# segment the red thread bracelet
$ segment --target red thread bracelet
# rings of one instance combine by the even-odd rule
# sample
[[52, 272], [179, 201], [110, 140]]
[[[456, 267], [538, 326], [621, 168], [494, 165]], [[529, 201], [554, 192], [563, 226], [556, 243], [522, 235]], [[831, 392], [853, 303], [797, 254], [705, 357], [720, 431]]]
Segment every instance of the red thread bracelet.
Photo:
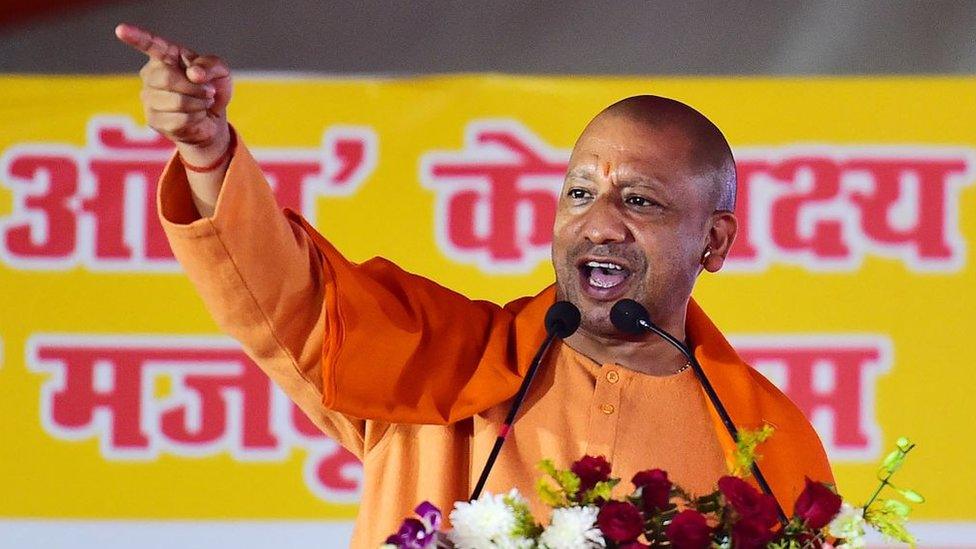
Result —
[[203, 167], [194, 166], [188, 163], [180, 155], [180, 160], [185, 169], [197, 173], [206, 173], [211, 172], [222, 166], [233, 154], [233, 153], [236, 148], [236, 132], [234, 132], [233, 128], [229, 128], [230, 134], [230, 139], [227, 148], [219, 158], [210, 165]]

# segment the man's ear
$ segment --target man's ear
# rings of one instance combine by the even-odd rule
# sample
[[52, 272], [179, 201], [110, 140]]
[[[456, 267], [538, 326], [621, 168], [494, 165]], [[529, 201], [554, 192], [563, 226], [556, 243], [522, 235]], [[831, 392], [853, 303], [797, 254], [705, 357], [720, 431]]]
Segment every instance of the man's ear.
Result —
[[709, 272], [716, 272], [721, 269], [734, 241], [737, 231], [737, 219], [734, 213], [730, 211], [717, 211], [712, 214], [705, 252], [703, 253], [702, 264], [703, 268]]

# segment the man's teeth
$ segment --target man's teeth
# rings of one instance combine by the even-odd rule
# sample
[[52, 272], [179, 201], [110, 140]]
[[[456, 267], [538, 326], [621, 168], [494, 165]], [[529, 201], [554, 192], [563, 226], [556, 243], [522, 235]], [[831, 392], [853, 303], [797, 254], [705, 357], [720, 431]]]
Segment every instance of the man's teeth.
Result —
[[622, 266], [612, 263], [604, 263], [595, 261], [591, 261], [586, 264], [587, 267], [596, 268], [601, 268], [611, 270], [623, 270]]
[[615, 263], [607, 262], [590, 261], [586, 263], [586, 267], [590, 269], [589, 278], [588, 282], [591, 286], [604, 289], [615, 287], [623, 282], [627, 277], [628, 273], [623, 267]]

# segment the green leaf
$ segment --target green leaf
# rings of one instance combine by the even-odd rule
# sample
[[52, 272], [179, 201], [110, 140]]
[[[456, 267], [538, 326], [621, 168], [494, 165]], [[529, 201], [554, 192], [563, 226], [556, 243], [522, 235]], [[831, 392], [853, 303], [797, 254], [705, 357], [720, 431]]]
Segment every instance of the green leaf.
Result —
[[541, 471], [555, 478], [557, 472], [556, 468], [552, 460], [548, 459], [543, 459], [537, 464], [537, 468]]
[[541, 501], [550, 507], [564, 507], [568, 505], [568, 502], [563, 492], [551, 487], [545, 478], [540, 478], [536, 484], [536, 491]]
[[520, 536], [528, 538], [534, 538], [541, 534], [543, 530], [541, 526], [535, 522], [528, 504], [524, 501], [507, 495], [503, 497], [504, 503], [512, 510], [516, 520], [515, 525], [511, 533], [514, 536]]
[[[569, 470], [558, 470], [550, 459], [544, 459], [537, 464], [537, 468], [546, 474], [556, 482], [558, 489], [550, 486], [544, 476], [536, 483], [536, 489], [541, 499], [551, 506], [568, 506], [576, 496], [581, 482], [578, 476]], [[550, 503], [552, 500], [559, 503]]]
[[906, 452], [910, 450], [914, 445], [907, 437], [901, 437], [896, 440], [896, 445], [901, 451]]
[[889, 453], [882, 462], [882, 468], [884, 472], [891, 474], [897, 471], [903, 464], [906, 455], [900, 448]]
[[865, 513], [864, 517], [866, 522], [875, 529], [888, 538], [908, 544], [914, 549], [916, 541], [912, 535], [907, 531], [905, 524], [906, 520], [905, 516], [901, 514], [902, 509], [896, 504], [894, 505], [888, 503], [892, 500], [878, 500], [877, 504], [870, 507]]
[[581, 482], [580, 478], [574, 473], [568, 470], [557, 471], [555, 478], [557, 482], [569, 498], [574, 498], [577, 494], [579, 490]]
[[586, 491], [580, 500], [580, 503], [584, 505], [591, 504], [599, 498], [606, 500], [610, 500], [612, 496], [612, 490], [621, 480], [617, 478], [612, 478], [607, 481], [598, 482], [594, 487]]
[[907, 500], [913, 503], [924, 503], [925, 499], [922, 495], [915, 491], [910, 489], [899, 489], [898, 492]]
[[886, 510], [894, 513], [902, 517], [906, 517], [909, 515], [911, 508], [906, 504], [900, 501], [892, 499], [884, 500], [883, 505]]

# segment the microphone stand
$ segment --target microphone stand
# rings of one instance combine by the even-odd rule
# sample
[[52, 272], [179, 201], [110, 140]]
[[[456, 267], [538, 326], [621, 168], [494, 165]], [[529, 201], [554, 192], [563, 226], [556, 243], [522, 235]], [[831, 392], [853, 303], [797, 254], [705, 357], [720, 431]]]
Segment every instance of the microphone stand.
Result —
[[529, 369], [515, 397], [512, 405], [504, 422], [500, 428], [499, 433], [476, 485], [469, 500], [475, 500], [480, 496], [490, 472], [507, 437], [511, 430], [512, 425], [544, 356], [550, 347], [557, 334], [549, 333], [533, 359]]
[[566, 301], [558, 301], [548, 308], [545, 318], [546, 337], [537, 351], [515, 397], [484, 467], [469, 500], [475, 500], [480, 496], [492, 468], [507, 437], [510, 433], [518, 411], [522, 405], [531, 384], [539, 368], [542, 361], [556, 337], [565, 339], [574, 333], [579, 326], [581, 318], [578, 308]]
[[[670, 334], [647, 320], [639, 318], [636, 323], [643, 328], [656, 334], [680, 351], [690, 363], [695, 374], [720, 417], [725, 427], [735, 442], [739, 443], [739, 436], [737, 428], [694, 355], [685, 345]], [[756, 480], [763, 492], [773, 497], [781, 524], [786, 524], [788, 519], [761, 471], [757, 463], [753, 461], [751, 469]]]

